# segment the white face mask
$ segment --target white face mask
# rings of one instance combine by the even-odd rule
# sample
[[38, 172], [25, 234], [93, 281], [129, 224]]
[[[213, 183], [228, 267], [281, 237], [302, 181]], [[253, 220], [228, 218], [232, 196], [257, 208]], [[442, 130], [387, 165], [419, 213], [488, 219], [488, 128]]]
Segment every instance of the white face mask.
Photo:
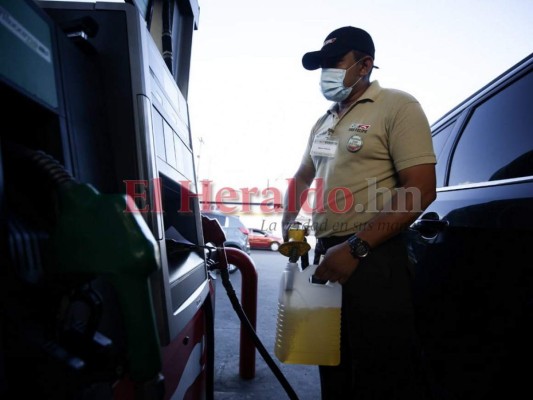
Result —
[[323, 68], [321, 74], [321, 78], [320, 82], [321, 90], [325, 98], [331, 101], [337, 102], [341, 102], [347, 98], [351, 92], [353, 88], [362, 78], [361, 76], [354, 84], [349, 87], [344, 87], [344, 80], [347, 71], [359, 63], [361, 59], [347, 69], [329, 68]]

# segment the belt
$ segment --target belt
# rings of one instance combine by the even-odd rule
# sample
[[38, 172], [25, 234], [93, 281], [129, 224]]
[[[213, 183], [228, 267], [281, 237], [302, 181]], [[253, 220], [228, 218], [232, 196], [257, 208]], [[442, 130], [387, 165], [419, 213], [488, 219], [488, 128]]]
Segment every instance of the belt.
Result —
[[321, 238], [318, 238], [317, 241], [320, 246], [325, 249], [327, 249], [343, 242], [347, 241], [353, 234], [348, 235], [338, 236], [333, 236]]

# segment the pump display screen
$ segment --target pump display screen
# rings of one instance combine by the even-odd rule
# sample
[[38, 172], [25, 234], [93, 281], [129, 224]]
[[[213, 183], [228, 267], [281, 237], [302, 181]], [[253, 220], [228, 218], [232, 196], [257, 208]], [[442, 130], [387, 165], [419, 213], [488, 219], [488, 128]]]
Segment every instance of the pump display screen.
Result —
[[18, 89], [23, 90], [28, 95], [42, 102], [53, 109], [58, 109], [58, 100], [56, 84], [54, 50], [52, 44], [52, 25], [47, 21], [46, 16], [32, 1], [12, 0], [4, 0], [0, 6], [0, 47], [2, 51], [0, 55], [0, 76], [2, 80]]

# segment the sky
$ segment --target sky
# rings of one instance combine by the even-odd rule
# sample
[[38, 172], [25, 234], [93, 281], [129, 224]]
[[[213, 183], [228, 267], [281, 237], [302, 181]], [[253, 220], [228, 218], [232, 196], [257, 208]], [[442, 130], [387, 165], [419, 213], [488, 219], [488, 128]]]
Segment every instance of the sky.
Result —
[[304, 52], [319, 50], [326, 36], [334, 29], [347, 25], [363, 28], [372, 35], [376, 48], [375, 63], [381, 68], [372, 72], [372, 80], [378, 80], [381, 86], [407, 91], [418, 99], [431, 123], [494, 78], [533, 52], [533, 0], [369, 0], [365, 1], [347, 0], [198, 0], [200, 8], [199, 24], [193, 39], [188, 101], [198, 180], [211, 180], [214, 193], [226, 186], [238, 189], [275, 187], [283, 191], [299, 165], [310, 130], [316, 119], [328, 109], [331, 103], [324, 99], [319, 88], [320, 71], [307, 71], [300, 65]]

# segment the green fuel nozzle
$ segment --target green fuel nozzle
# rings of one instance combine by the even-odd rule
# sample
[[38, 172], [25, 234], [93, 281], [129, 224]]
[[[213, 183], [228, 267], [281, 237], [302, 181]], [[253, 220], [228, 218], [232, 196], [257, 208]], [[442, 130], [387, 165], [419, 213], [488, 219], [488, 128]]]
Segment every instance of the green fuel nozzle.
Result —
[[91, 185], [70, 181], [58, 186], [59, 206], [59, 213], [56, 226], [51, 237], [52, 252], [58, 273], [84, 273], [101, 275], [109, 280], [116, 291], [123, 317], [126, 333], [128, 364], [128, 373], [133, 381], [143, 382], [156, 378], [161, 370], [160, 344], [157, 332], [148, 276], [161, 267], [156, 241], [141, 215], [127, 211], [126, 203], [128, 199], [126, 195], [101, 194]]

